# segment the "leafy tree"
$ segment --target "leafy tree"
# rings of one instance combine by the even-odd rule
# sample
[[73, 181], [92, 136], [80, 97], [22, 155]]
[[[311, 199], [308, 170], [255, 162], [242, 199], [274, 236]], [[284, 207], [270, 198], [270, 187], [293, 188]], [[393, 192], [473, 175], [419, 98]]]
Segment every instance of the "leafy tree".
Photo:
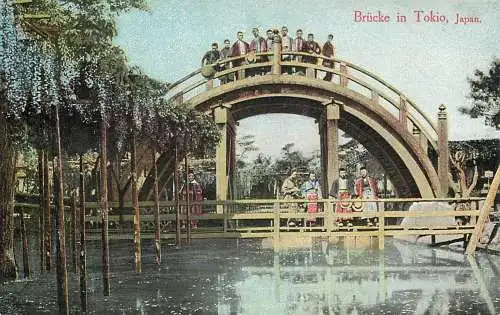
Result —
[[240, 168], [244, 168], [247, 163], [248, 163], [247, 158], [247, 154], [250, 152], [254, 152], [258, 150], [258, 148], [255, 144], [255, 136], [253, 135], [243, 135], [243, 136], [237, 138], [237, 144], [239, 149], [239, 153], [237, 155], [237, 167]]
[[[143, 9], [146, 1], [138, 0], [119, 1], [115, 0], [73, 0], [63, 1], [47, 0], [16, 8], [20, 14], [43, 11], [51, 15], [51, 21], [35, 27], [29, 22], [23, 23], [37, 34], [29, 34], [19, 29], [14, 12], [15, 1], [0, 1], [0, 24], [2, 28], [2, 40], [0, 44], [0, 134], [0, 278], [15, 278], [17, 274], [15, 267], [13, 251], [13, 201], [15, 181], [15, 164], [17, 153], [16, 148], [28, 128], [22, 127], [35, 121], [45, 122], [55, 104], [72, 106], [71, 100], [76, 98], [70, 82], [78, 75], [78, 66], [85, 58], [92, 60], [102, 51], [111, 46], [111, 40], [116, 33], [115, 19], [118, 13], [131, 8]], [[34, 124], [28, 127], [41, 127]]]
[[468, 97], [472, 100], [472, 107], [459, 107], [459, 111], [470, 116], [472, 118], [484, 117], [484, 121], [486, 125], [493, 126], [500, 130], [500, 59], [494, 59], [491, 63], [490, 67], [487, 73], [480, 70], [476, 69], [474, 73], [474, 78], [467, 78], [470, 85], [470, 93]]

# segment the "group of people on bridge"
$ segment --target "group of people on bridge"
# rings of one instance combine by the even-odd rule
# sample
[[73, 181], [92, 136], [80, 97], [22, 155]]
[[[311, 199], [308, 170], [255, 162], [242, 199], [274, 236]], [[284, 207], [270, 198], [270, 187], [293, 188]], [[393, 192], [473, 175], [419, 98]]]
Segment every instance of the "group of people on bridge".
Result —
[[[266, 33], [266, 38], [260, 36], [259, 29], [256, 27], [252, 29], [253, 38], [250, 43], [246, 42], [242, 31], [237, 31], [237, 39], [232, 45], [229, 39], [224, 39], [224, 47], [219, 50], [219, 45], [215, 41], [211, 46], [211, 50], [206, 52], [201, 61], [202, 67], [206, 67], [215, 71], [223, 71], [232, 67], [237, 67], [246, 63], [261, 62], [267, 60], [266, 56], [255, 56], [256, 53], [262, 53], [272, 51], [274, 38], [279, 32], [277, 29], [268, 29]], [[288, 53], [295, 52], [301, 52], [333, 58], [335, 55], [335, 46], [333, 42], [333, 35], [329, 34], [326, 41], [322, 47], [315, 41], [313, 32], [307, 35], [307, 39], [303, 38], [303, 33], [302, 29], [297, 29], [295, 39], [289, 35], [287, 26], [281, 27], [281, 49], [283, 61], [296, 61], [316, 64], [319, 58], [312, 56], [292, 56]], [[216, 64], [221, 60], [234, 57], [246, 56], [245, 60], [235, 60], [230, 62]], [[326, 67], [334, 68], [334, 62], [326, 58], [321, 64]], [[296, 72], [300, 72], [300, 68], [288, 67], [284, 70], [289, 74]], [[223, 84], [234, 80], [234, 77], [228, 76], [220, 78]], [[327, 72], [323, 80], [332, 81], [332, 72]], [[261, 69], [254, 74], [262, 73]]]
[[[354, 182], [349, 179], [347, 172], [345, 168], [340, 168], [339, 173], [339, 178], [333, 182], [329, 192], [329, 197], [340, 200], [335, 205], [335, 213], [350, 213], [354, 211], [377, 211], [377, 205], [373, 202], [363, 202], [360, 200], [367, 199], [373, 200], [379, 198], [379, 192], [376, 180], [368, 175], [366, 166], [362, 165], [360, 168], [360, 173]], [[314, 173], [310, 173], [308, 180], [302, 184], [300, 189], [296, 184], [297, 172], [294, 168], [291, 172], [290, 176], [285, 179], [282, 185], [282, 192], [285, 200], [291, 200], [300, 198], [307, 199], [305, 205], [305, 211], [310, 214], [307, 219], [306, 224], [311, 225], [315, 224], [316, 220], [313, 214], [319, 211], [317, 200], [322, 198], [321, 186]], [[337, 226], [344, 226], [345, 223], [348, 227], [353, 226], [354, 217], [343, 217], [337, 219]], [[297, 212], [299, 208], [295, 203], [290, 203], [286, 206], [290, 212]], [[372, 226], [378, 222], [371, 218], [365, 218], [367, 226]], [[287, 226], [294, 226], [297, 224], [294, 219], [287, 219]], [[346, 200], [359, 199], [361, 202], [350, 202]]]

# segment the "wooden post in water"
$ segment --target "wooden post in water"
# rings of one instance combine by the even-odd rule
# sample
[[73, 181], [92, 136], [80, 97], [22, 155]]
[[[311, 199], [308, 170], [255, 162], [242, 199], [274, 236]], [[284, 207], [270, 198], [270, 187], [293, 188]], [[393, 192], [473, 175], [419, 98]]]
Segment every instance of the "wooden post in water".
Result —
[[100, 142], [101, 158], [100, 162], [101, 176], [101, 195], [102, 217], [102, 244], [103, 248], [102, 259], [103, 291], [104, 296], [110, 296], [110, 283], [109, 285], [110, 271], [109, 244], [108, 225], [109, 221], [108, 216], [108, 193], [107, 170], [107, 163], [108, 159], [107, 152], [107, 129], [104, 108], [101, 108], [100, 137]]
[[76, 238], [78, 226], [77, 219], [78, 218], [77, 213], [77, 208], [76, 193], [77, 192], [73, 191], [71, 201], [71, 233], [72, 255], [72, 269], [74, 273], [77, 273], [78, 257], [78, 248]]
[[79, 261], [80, 271], [80, 297], [82, 312], [87, 312], [87, 285], [86, 281], [87, 277], [86, 272], [86, 234], [85, 217], [86, 213], [85, 206], [85, 178], [83, 160], [83, 154], [80, 154], [79, 168], [80, 172], [79, 198], [80, 212], [80, 257]]
[[159, 266], [161, 263], [161, 231], [160, 216], [159, 197], [158, 176], [156, 156], [156, 150], [153, 144], [152, 153], [153, 172], [154, 180], [153, 186], [154, 196], [154, 209], [155, 231], [155, 247], [156, 261]]
[[132, 203], [134, 215], [134, 233], [135, 255], [135, 268], [137, 273], [142, 273], [141, 250], [141, 242], [140, 219], [140, 211], [138, 199], [137, 174], [137, 164], [136, 157], [137, 159], [136, 144], [136, 136], [134, 118], [132, 118], [131, 143], [131, 165]]
[[494, 178], [490, 186], [490, 188], [485, 201], [481, 210], [476, 224], [473, 232], [467, 246], [466, 251], [467, 255], [474, 255], [478, 242], [484, 229], [485, 222], [490, 212], [490, 208], [492, 207], [493, 203], [498, 191], [500, 183], [500, 167], [498, 167], [495, 174]]
[[[188, 164], [187, 145], [187, 141], [185, 141], [185, 160], [184, 158], [185, 166], [185, 185], [184, 187], [186, 191], [186, 218], [187, 224], [186, 222], [187, 236], [187, 244], [190, 244], [191, 238], [191, 216], [190, 211], [191, 213], [190, 200], [190, 193], [189, 195], [190, 189], [190, 185], [188, 177], [189, 172], [188, 171]], [[194, 195], [194, 191], [192, 192], [193, 200], [195, 200]]]
[[20, 221], [22, 238], [23, 246], [23, 263], [24, 277], [29, 279], [30, 275], [29, 251], [28, 239], [26, 231], [26, 227], [24, 217], [24, 212], [21, 208], [20, 215]]
[[45, 222], [45, 227], [44, 231], [45, 233], [44, 237], [45, 247], [45, 258], [46, 270], [49, 271], [51, 270], [52, 243], [52, 219], [51, 202], [49, 172], [48, 151], [46, 151], [44, 157], [44, 172], [44, 185], [43, 201], [44, 205], [43, 210], [45, 214], [44, 216]]
[[379, 226], [378, 245], [379, 249], [382, 250], [385, 248], [385, 221], [384, 208], [380, 206], [380, 202], [377, 201], [376, 203], [379, 216], [378, 215]]
[[[68, 287], [66, 252], [65, 223], [64, 190], [63, 183], [62, 156], [60, 130], [59, 105], [59, 100], [56, 100], [55, 105], [56, 144], [57, 156], [56, 162], [57, 178], [57, 185], [55, 190], [58, 192], [57, 205], [58, 212], [57, 229], [57, 278], [58, 288], [59, 314], [69, 314]], [[55, 74], [56, 84], [58, 91], [62, 91], [61, 76], [62, 59], [60, 48], [59, 38], [58, 34], [55, 40], [56, 56], [56, 63]]]
[[179, 163], [178, 156], [178, 142], [176, 138], [175, 148], [174, 151], [175, 157], [174, 164], [175, 162], [174, 169], [174, 197], [176, 213], [176, 246], [179, 247], [181, 246], [181, 235], [180, 216], [179, 193], [179, 172], [178, 167]]
[[39, 240], [40, 262], [40, 273], [43, 273], [45, 270], [45, 244], [44, 240], [45, 232], [45, 215], [44, 204], [45, 206], [44, 199], [44, 159], [45, 153], [44, 149], [37, 149], [38, 161], [38, 172], [39, 194]]

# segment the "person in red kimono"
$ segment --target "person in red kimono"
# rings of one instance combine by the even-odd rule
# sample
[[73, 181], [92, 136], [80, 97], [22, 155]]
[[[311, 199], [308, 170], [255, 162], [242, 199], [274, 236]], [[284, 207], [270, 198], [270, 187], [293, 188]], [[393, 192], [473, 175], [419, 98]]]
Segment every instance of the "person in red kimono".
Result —
[[[196, 181], [194, 173], [191, 170], [188, 174], [188, 183], [183, 185], [180, 190], [180, 200], [184, 201], [188, 200], [191, 202], [196, 202], [203, 201], [203, 190], [201, 185]], [[202, 215], [202, 204], [195, 205], [191, 204], [189, 206], [190, 215]], [[190, 224], [193, 229], [198, 229], [198, 220], [191, 220]], [[186, 205], [181, 208], [181, 214], [186, 216]], [[185, 227], [185, 221], [183, 221], [181, 226]]]
[[[333, 38], [333, 34], [328, 34], [328, 39], [325, 43], [322, 50], [323, 55], [327, 57], [334, 57], [335, 53], [335, 47], [333, 43], [332, 42]], [[330, 60], [324, 60], [323, 62], [323, 66], [330, 68], [334, 68], [334, 62]], [[331, 72], [327, 72], [324, 78], [325, 81], [331, 81], [333, 76]]]
[[[338, 213], [352, 213], [352, 202], [346, 202], [341, 199], [351, 199], [353, 192], [353, 182], [348, 179], [346, 169], [341, 167], [339, 170], [339, 178], [334, 181], [331, 188], [329, 195], [334, 198], [340, 200], [336, 203], [335, 212]], [[352, 217], [346, 217], [344, 218], [338, 218], [337, 221], [338, 226], [342, 226], [346, 223], [348, 227], [352, 227]]]
[[[231, 57], [234, 57], [243, 56], [249, 53], [250, 51], [250, 47], [248, 43], [243, 40], [244, 34], [243, 36], [243, 32], [239, 31], [238, 33], [237, 31], [237, 40], [233, 45], [231, 49]], [[243, 64], [247, 62], [242, 59], [239, 59], [232, 62], [233, 66], [234, 67], [238, 67]], [[236, 74], [236, 78], [239, 79], [237, 75], [237, 72]]]
[[[373, 178], [368, 176], [368, 172], [367, 171], [366, 166], [362, 165], [360, 169], [360, 177], [356, 180], [355, 185], [355, 191], [357, 195], [363, 199], [379, 199], [379, 192], [376, 180]], [[364, 206], [364, 212], [370, 212], [377, 211], [377, 206], [375, 202], [366, 202]], [[375, 218], [367, 218], [367, 225], [372, 226]]]
[[317, 200], [322, 198], [321, 188], [319, 182], [316, 178], [316, 176], [314, 173], [310, 173], [309, 180], [304, 183], [301, 190], [304, 197], [308, 200], [306, 204], [307, 213], [309, 214], [307, 219], [307, 223], [311, 226], [316, 223], [316, 219], [313, 213], [318, 213], [318, 205]]

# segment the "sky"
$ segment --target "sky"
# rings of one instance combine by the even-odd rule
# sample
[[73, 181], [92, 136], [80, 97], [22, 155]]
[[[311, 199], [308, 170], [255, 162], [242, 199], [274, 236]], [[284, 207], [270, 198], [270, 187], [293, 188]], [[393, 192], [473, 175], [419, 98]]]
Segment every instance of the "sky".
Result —
[[[328, 0], [293, 2], [285, 0], [241, 1], [236, 0], [192, 1], [150, 0], [150, 12], [133, 11], [119, 17], [117, 43], [125, 50], [131, 64], [140, 66], [149, 76], [169, 82], [173, 82], [199, 67], [201, 58], [213, 42], [221, 43], [227, 38], [234, 42], [238, 30], [245, 32], [245, 40], [251, 41], [251, 27], [259, 27], [262, 34], [267, 28], [287, 25], [292, 36], [299, 27], [306, 33], [313, 33], [321, 46], [329, 33], [333, 34], [337, 57], [356, 64], [379, 76], [400, 90], [417, 104], [432, 118], [436, 119], [438, 105], [443, 104], [447, 105], [449, 116], [450, 140], [459, 140], [500, 137], [500, 133], [492, 128], [485, 127], [482, 119], [472, 119], [459, 113], [457, 108], [471, 103], [466, 97], [470, 89], [466, 78], [472, 76], [475, 69], [487, 70], [494, 57], [500, 58], [500, 1], [422, 0], [383, 1], [379, 0], [347, 1]], [[241, 119], [237, 131], [238, 135], [254, 135], [258, 149], [277, 158], [282, 146], [290, 142], [295, 143], [297, 148], [307, 153], [319, 149], [319, 137], [317, 127], [312, 119], [294, 115], [272, 114]], [[388, 15], [391, 20], [386, 23], [355, 22], [354, 11], [375, 15]], [[423, 22], [423, 16], [431, 13], [436, 16], [445, 15], [449, 23]], [[457, 14], [466, 17], [478, 17], [481, 23], [455, 24]], [[407, 23], [395, 22], [398, 14], [407, 16]], [[423, 11], [420, 22], [416, 21], [415, 11]]]

